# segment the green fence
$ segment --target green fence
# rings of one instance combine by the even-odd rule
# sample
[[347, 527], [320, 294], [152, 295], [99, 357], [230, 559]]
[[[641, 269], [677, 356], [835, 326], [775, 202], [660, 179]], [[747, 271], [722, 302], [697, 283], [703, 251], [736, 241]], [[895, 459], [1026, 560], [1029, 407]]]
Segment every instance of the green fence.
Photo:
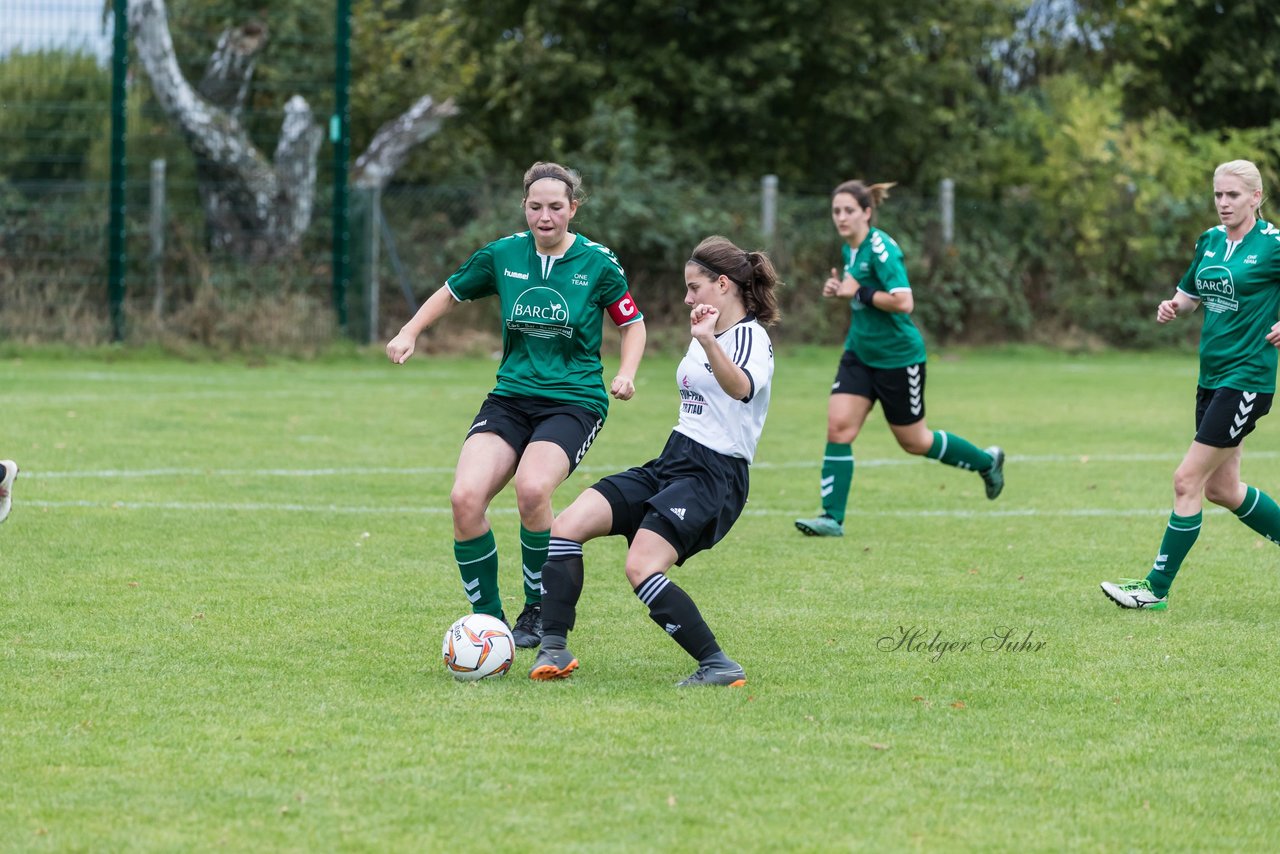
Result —
[[[181, 340], [237, 348], [253, 335], [299, 344], [331, 338], [346, 316], [346, 254], [336, 236], [345, 236], [346, 123], [334, 121], [340, 84], [339, 3], [304, 17], [277, 21], [233, 16], [222, 2], [169, 2], [168, 13], [176, 58], [185, 78], [202, 97], [233, 116], [266, 163], [273, 161], [286, 101], [304, 98], [322, 137], [310, 220], [295, 248], [284, 252], [264, 243], [272, 234], [254, 234], [255, 221], [241, 219], [233, 229], [218, 228], [217, 206], [232, 206], [240, 189], [216, 163], [200, 157], [161, 108], [134, 43], [125, 37], [123, 0], [104, 6], [103, 0], [6, 0], [0, 11], [0, 249], [0, 273], [7, 283], [0, 309], [0, 336], [25, 340]], [[248, 33], [268, 46], [252, 57], [252, 75], [216, 77], [210, 65], [221, 39], [244, 39]], [[249, 331], [251, 325], [275, 329], [275, 336]], [[240, 92], [225, 90], [237, 82], [246, 84]]]
[[[262, 4], [261, 20], [232, 13], [232, 0], [168, 0], [175, 55], [187, 81], [234, 120], [267, 163], [274, 159], [288, 105], [304, 99], [318, 140], [314, 199], [296, 244], [285, 244], [250, 221], [225, 216], [244, 189], [201, 159], [162, 107], [133, 42], [116, 26], [125, 0], [3, 0], [0, 14], [0, 341], [90, 344], [123, 339], [133, 344], [307, 353], [345, 334], [363, 343], [384, 341], [468, 254], [484, 242], [523, 228], [518, 203], [520, 166], [487, 179], [347, 192], [348, 148], [343, 98], [346, 69], [342, 0], [303, 10], [301, 4]], [[896, 188], [879, 221], [903, 245], [917, 294], [915, 319], [933, 340], [1146, 344], [1170, 339], [1150, 323], [1150, 309], [1182, 271], [1191, 240], [1212, 214], [1180, 199], [1148, 199], [1142, 210], [1110, 181], [1108, 217], [1143, 226], [1126, 234], [1082, 231], [1056, 204], [1033, 203], [1025, 192], [988, 190], [987, 199], [956, 197], [947, 239], [939, 187]], [[579, 163], [591, 198], [574, 222], [583, 233], [615, 249], [657, 334], [663, 325], [679, 326], [682, 263], [693, 243], [709, 233], [723, 233], [742, 244], [770, 249], [786, 282], [779, 340], [836, 342], [848, 315], [816, 293], [838, 254], [825, 187], [778, 187], [770, 210], [761, 176], [728, 176], [708, 187], [644, 175], [642, 157], [620, 168], [600, 151]], [[252, 75], [238, 88], [209, 72], [211, 56], [226, 57], [224, 37], [252, 54]], [[496, 327], [492, 306], [467, 307], [449, 326], [490, 334]], [[393, 116], [370, 117], [351, 105], [366, 126], [376, 127]], [[460, 346], [442, 330], [427, 345]]]

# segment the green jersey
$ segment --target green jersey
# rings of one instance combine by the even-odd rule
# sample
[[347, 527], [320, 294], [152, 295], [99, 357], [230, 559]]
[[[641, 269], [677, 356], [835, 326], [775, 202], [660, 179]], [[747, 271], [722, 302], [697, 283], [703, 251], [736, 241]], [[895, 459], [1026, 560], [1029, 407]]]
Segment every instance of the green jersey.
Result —
[[601, 350], [603, 318], [606, 309], [619, 328], [644, 319], [629, 296], [627, 278], [611, 250], [578, 234], [569, 249], [558, 258], [540, 254], [530, 232], [522, 232], [490, 243], [473, 254], [445, 283], [456, 300], [465, 301], [496, 295], [501, 301], [503, 350], [494, 394], [507, 397], [536, 397], [582, 406], [604, 417], [608, 409], [608, 398], [602, 379]]
[[1200, 344], [1199, 386], [1209, 389], [1228, 388], [1250, 392], [1275, 393], [1278, 350], [1264, 339], [1276, 321], [1280, 305], [1280, 230], [1260, 219], [1239, 242], [1228, 241], [1225, 227], [1220, 225], [1205, 231], [1197, 240], [1194, 259], [1178, 286], [1179, 290], [1200, 301], [1204, 314]]
[[[844, 349], [852, 352], [864, 364], [873, 368], [887, 369], [900, 368], [924, 362], [926, 354], [922, 336], [907, 313], [882, 311], [854, 299], [850, 301], [852, 317]], [[860, 285], [888, 292], [911, 290], [901, 249], [887, 233], [873, 226], [855, 253], [847, 244], [841, 249], [845, 273], [856, 279]]]

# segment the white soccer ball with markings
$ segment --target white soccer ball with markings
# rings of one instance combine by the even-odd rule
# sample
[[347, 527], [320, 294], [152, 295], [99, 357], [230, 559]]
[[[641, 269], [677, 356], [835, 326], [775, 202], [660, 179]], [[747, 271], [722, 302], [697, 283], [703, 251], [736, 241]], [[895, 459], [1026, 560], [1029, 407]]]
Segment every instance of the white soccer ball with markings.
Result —
[[515, 643], [511, 632], [502, 620], [485, 614], [469, 614], [459, 619], [450, 626], [443, 638], [442, 654], [445, 667], [457, 680], [470, 681], [506, 675], [513, 661], [515, 652]]

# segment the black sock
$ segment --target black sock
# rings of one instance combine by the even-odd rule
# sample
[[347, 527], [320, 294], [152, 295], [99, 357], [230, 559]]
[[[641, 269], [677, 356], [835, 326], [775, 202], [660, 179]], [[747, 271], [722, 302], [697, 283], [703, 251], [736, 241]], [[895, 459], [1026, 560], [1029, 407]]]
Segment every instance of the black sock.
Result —
[[548, 635], [566, 637], [568, 632], [573, 629], [576, 618], [576, 605], [582, 592], [584, 581], [584, 569], [581, 543], [553, 536], [548, 544], [548, 558], [542, 569], [542, 608], [541, 612], [544, 636]]
[[691, 656], [700, 663], [721, 650], [713, 634], [690, 596], [663, 573], [655, 573], [640, 584], [635, 590], [637, 597], [648, 606], [650, 618], [665, 631]]

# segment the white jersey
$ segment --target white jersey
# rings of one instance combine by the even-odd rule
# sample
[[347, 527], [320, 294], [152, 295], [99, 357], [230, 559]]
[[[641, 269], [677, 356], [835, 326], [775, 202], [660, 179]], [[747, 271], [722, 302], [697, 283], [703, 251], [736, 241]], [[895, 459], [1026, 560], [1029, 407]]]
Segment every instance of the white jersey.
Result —
[[702, 345], [694, 338], [677, 370], [676, 378], [681, 399], [679, 420], [674, 430], [721, 454], [752, 461], [767, 415], [774, 364], [771, 341], [765, 328], [755, 320], [754, 314], [716, 336], [716, 342], [733, 363], [745, 372], [751, 385], [747, 398], [740, 400], [732, 399], [721, 387], [713, 374]]

